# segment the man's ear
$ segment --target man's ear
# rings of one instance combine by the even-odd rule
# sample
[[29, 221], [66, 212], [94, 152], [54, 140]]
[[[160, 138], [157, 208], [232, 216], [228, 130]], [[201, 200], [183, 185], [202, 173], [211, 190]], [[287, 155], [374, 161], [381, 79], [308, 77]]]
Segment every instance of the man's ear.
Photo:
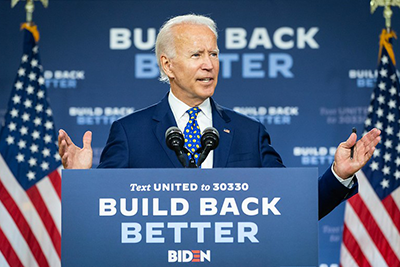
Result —
[[170, 78], [174, 78], [174, 74], [171, 67], [171, 61], [167, 56], [163, 54], [160, 58], [160, 63], [163, 70], [166, 75]]

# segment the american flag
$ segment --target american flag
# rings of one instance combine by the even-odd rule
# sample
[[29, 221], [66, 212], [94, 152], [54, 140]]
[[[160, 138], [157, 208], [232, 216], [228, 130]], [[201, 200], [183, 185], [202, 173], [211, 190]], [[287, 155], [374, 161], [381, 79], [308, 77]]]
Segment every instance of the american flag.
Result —
[[32, 33], [38, 33], [35, 27], [25, 25], [23, 55], [12, 90], [5, 119], [0, 131], [0, 266], [60, 266], [61, 248], [61, 193], [60, 158], [57, 152], [56, 136], [52, 113], [48, 102], [43, 71], [40, 61], [38, 47]]
[[400, 141], [400, 96], [399, 79], [396, 71], [393, 51], [390, 39], [395, 36], [393, 32], [389, 33], [384, 30], [381, 35], [381, 52], [376, 85], [372, 95], [367, 118], [365, 122], [365, 130], [368, 131], [375, 127], [382, 130], [381, 141], [377, 146], [372, 158], [357, 175], [359, 182], [359, 193], [346, 202], [344, 227], [340, 261], [342, 267], [353, 266], [400, 266]]

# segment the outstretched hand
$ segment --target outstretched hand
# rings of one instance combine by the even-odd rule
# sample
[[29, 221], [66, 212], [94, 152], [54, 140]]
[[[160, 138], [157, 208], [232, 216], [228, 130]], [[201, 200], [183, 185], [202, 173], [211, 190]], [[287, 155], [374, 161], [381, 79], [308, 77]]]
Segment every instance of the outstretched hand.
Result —
[[[352, 133], [348, 139], [344, 142], [339, 145], [335, 154], [334, 164], [333, 168], [336, 174], [341, 178], [346, 179], [352, 176], [366, 164], [373, 154], [376, 146], [380, 140], [380, 136], [381, 130], [374, 128], [365, 135], [358, 141], [356, 133]], [[351, 157], [351, 149], [354, 145], [354, 150], [353, 157]]]
[[82, 149], [77, 146], [73, 143], [71, 139], [68, 135], [64, 130], [59, 130], [58, 142], [59, 148], [59, 152], [63, 165], [65, 169], [90, 169], [92, 165], [93, 153], [91, 146], [92, 134], [89, 130], [83, 135], [83, 147]]

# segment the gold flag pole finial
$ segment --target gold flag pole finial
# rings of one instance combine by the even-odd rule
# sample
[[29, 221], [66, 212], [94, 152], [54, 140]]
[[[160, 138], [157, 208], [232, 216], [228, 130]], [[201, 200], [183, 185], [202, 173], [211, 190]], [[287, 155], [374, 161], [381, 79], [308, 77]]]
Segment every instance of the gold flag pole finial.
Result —
[[370, 2], [371, 10], [371, 14], [374, 13], [374, 12], [378, 6], [383, 6], [384, 8], [383, 15], [385, 19], [385, 23], [387, 30], [387, 32], [390, 32], [391, 26], [391, 18], [393, 13], [391, 9], [391, 6], [399, 6], [400, 8], [400, 0], [371, 0]]
[[[26, 21], [30, 26], [32, 23], [32, 17], [34, 10], [34, 1], [41, 1], [44, 7], [47, 8], [48, 4], [48, 0], [26, 0], [26, 2], [27, 2], [25, 6], [26, 14]], [[21, 0], [11, 0], [11, 7], [14, 8], [14, 6]]]

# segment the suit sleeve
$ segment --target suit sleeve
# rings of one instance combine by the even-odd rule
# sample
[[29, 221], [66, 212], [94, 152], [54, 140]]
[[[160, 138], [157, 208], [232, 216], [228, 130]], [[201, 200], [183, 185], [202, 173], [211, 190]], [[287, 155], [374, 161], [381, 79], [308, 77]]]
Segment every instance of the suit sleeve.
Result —
[[260, 122], [259, 127], [259, 142], [260, 146], [259, 149], [262, 167], [285, 167], [282, 160], [280, 156], [271, 145], [270, 138], [270, 137], [264, 126]]
[[356, 181], [352, 187], [353, 188], [348, 188], [339, 182], [332, 172], [330, 167], [323, 175], [319, 177], [318, 183], [318, 187], [319, 193], [318, 191], [319, 201], [319, 219], [321, 219], [334, 209], [338, 205], [345, 200], [349, 198], [358, 192], [358, 183], [356, 178], [352, 178]]
[[119, 121], [115, 121], [111, 127], [109, 136], [105, 147], [101, 155], [100, 162], [98, 168], [129, 168], [128, 158], [129, 160], [128, 141], [127, 136], [125, 130]]

